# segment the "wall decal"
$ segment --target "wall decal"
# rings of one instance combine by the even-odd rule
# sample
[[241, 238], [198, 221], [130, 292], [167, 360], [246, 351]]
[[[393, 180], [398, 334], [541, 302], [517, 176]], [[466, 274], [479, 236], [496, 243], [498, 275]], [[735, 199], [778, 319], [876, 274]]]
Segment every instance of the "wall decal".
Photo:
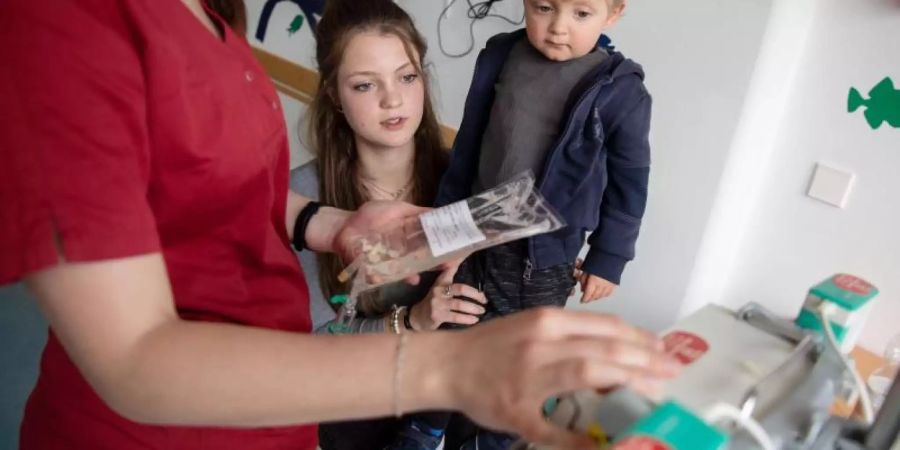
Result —
[[293, 35], [301, 28], [304, 21], [303, 16], [309, 24], [312, 32], [315, 33], [318, 20], [321, 16], [324, 6], [325, 0], [267, 0], [262, 10], [255, 35], [256, 39], [262, 42], [265, 40], [269, 21], [276, 6], [283, 1], [287, 1], [295, 4], [301, 9], [302, 15], [296, 16], [287, 30], [289, 35]]
[[856, 88], [851, 87], [848, 96], [848, 112], [854, 112], [861, 107], [865, 107], [864, 115], [869, 125], [872, 129], [877, 129], [885, 122], [895, 128], [900, 128], [900, 90], [896, 89], [890, 77], [886, 77], [868, 92], [870, 99], [864, 99]]

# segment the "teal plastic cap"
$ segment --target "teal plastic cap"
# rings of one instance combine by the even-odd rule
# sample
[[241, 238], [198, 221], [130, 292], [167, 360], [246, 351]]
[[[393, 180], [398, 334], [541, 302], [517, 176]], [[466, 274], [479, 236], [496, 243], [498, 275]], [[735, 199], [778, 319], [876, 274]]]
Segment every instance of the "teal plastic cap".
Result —
[[846, 310], [853, 311], [860, 309], [879, 293], [878, 289], [873, 285], [867, 281], [853, 275], [845, 274], [837, 274], [823, 281], [811, 289], [810, 293], [822, 299], [836, 304]]
[[723, 450], [728, 442], [728, 437], [721, 431], [710, 425], [681, 405], [673, 401], [669, 401], [660, 405], [649, 415], [640, 420], [619, 440], [613, 445], [614, 450], [660, 449], [673, 450]]

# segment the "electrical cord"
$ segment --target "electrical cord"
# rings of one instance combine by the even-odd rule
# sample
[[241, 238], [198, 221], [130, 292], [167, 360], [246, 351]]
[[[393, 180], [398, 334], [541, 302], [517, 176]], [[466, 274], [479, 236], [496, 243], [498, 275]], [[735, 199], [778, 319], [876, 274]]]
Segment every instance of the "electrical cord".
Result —
[[855, 367], [841, 351], [838, 344], [828, 318], [833, 311], [834, 305], [823, 301], [817, 310], [818, 316], [830, 347], [838, 356], [845, 368], [852, 376], [857, 389], [859, 393], [860, 401], [862, 406], [863, 420], [867, 426], [871, 425], [874, 419], [874, 411], [871, 399], [866, 385], [863, 381], [861, 376]]
[[717, 403], [704, 413], [704, 417], [706, 421], [712, 424], [721, 423], [726, 420], [733, 421], [741, 426], [758, 444], [762, 450], [777, 450], [770, 436], [765, 430], [752, 416], [744, 415], [735, 407], [729, 404], [723, 403]]
[[460, 53], [449, 53], [445, 48], [443, 42], [441, 28], [442, 23], [450, 8], [455, 4], [457, 0], [452, 0], [442, 10], [437, 22], [437, 32], [439, 48], [444, 55], [451, 58], [461, 58], [471, 53], [475, 45], [474, 27], [477, 20], [492, 17], [499, 18], [510, 24], [515, 25], [521, 25], [525, 19], [524, 10], [521, 20], [515, 21], [505, 16], [491, 13], [491, 10], [494, 4], [503, 0], [487, 0], [476, 2], [472, 0], [466, 0], [468, 4], [467, 17], [471, 19], [469, 27], [470, 42], [466, 50]]

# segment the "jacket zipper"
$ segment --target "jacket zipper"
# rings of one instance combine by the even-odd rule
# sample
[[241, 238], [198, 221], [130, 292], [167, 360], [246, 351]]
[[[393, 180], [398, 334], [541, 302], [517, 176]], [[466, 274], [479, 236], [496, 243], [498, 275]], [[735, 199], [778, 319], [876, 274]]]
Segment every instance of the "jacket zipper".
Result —
[[[540, 183], [537, 188], [540, 193], [546, 181], [546, 176], [553, 164], [556, 156], [562, 143], [565, 142], [565, 138], [570, 132], [573, 120], [568, 118], [562, 134], [560, 135], [560, 139], [554, 147], [541, 175]], [[528, 254], [526, 260], [526, 272], [527, 276], [526, 280], [530, 280], [531, 270], [533, 266], [534, 250], [534, 239], [528, 238]], [[586, 99], [590, 93], [599, 88], [607, 83], [595, 84], [582, 93], [573, 107], [572, 113], [574, 114]]]

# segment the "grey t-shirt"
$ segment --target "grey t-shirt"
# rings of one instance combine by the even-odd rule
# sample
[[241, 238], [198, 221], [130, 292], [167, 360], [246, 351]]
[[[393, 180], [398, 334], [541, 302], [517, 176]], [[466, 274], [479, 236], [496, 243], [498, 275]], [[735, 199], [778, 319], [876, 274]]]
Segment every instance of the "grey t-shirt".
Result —
[[[309, 288], [310, 308], [314, 330], [319, 333], [327, 332], [327, 326], [336, 319], [335, 311], [324, 297], [318, 277], [319, 268], [315, 253], [308, 251], [296, 252]], [[401, 282], [389, 284], [383, 287], [380, 295], [383, 301], [395, 304], [409, 306], [416, 303], [424, 298], [434, 281], [434, 275], [423, 274], [419, 285], [411, 286]], [[315, 159], [291, 171], [289, 185], [291, 190], [308, 198], [315, 200], [319, 199], [318, 165]], [[384, 321], [380, 318], [370, 318], [358, 317], [351, 325], [351, 332], [385, 332]]]
[[478, 179], [472, 189], [476, 192], [491, 188], [526, 170], [531, 170], [536, 176], [540, 176], [545, 157], [557, 139], [564, 117], [566, 104], [575, 85], [593, 68], [609, 56], [603, 49], [597, 49], [580, 58], [561, 62], [549, 60], [531, 45], [525, 38], [514, 45], [495, 85], [495, 98], [481, 145]]

